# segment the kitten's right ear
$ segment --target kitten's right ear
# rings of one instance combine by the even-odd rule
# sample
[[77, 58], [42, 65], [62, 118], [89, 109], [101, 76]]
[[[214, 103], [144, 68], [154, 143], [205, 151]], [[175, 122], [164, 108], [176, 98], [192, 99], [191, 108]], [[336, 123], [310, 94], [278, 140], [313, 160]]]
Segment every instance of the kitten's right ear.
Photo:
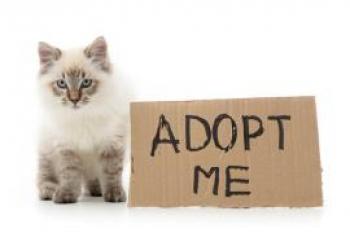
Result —
[[40, 60], [40, 64], [42, 68], [42, 70], [46, 70], [48, 67], [52, 65], [54, 61], [56, 61], [60, 58], [62, 54], [61, 50], [52, 46], [47, 43], [43, 42], [39, 42], [38, 49], [39, 56]]

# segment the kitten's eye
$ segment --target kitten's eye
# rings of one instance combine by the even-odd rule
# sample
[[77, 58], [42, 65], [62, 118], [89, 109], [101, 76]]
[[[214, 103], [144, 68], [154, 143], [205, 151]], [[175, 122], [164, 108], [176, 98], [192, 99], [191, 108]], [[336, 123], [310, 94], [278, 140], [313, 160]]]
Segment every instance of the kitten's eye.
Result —
[[67, 85], [64, 79], [61, 79], [57, 81], [57, 85], [58, 87], [63, 89], [67, 88]]
[[87, 88], [91, 86], [92, 82], [92, 80], [90, 79], [85, 79], [81, 82], [83, 83], [81, 84], [83, 88]]

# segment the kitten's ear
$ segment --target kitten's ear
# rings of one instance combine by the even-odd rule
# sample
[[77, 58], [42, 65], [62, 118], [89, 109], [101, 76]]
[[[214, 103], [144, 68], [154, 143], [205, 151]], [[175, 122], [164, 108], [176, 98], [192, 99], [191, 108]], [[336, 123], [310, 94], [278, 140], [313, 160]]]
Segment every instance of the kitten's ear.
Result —
[[84, 54], [85, 54], [87, 58], [91, 58], [92, 62], [93, 62], [99, 65], [101, 69], [107, 72], [110, 70], [110, 66], [108, 58], [107, 48], [107, 44], [105, 38], [101, 36], [97, 38], [86, 48], [85, 47]]
[[44, 42], [39, 42], [38, 49], [38, 50], [40, 61], [41, 66], [46, 68], [52, 65], [54, 61], [58, 60], [61, 56], [62, 54], [61, 50], [50, 45]]

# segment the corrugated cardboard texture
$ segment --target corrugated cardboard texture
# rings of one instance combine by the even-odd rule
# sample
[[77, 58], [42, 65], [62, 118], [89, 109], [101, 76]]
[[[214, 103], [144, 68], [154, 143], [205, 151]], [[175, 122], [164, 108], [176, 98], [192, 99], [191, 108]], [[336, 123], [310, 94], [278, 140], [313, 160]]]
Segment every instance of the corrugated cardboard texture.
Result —
[[[172, 102], [136, 102], [131, 104], [131, 143], [132, 163], [129, 196], [129, 206], [159, 206], [163, 207], [182, 206], [256, 207], [278, 206], [283, 207], [305, 207], [322, 206], [321, 174], [315, 102], [314, 97], [288, 97], [286, 98], [263, 98], [216, 100]], [[170, 130], [173, 134], [175, 146], [168, 142]], [[210, 126], [209, 131], [210, 139], [206, 136], [205, 125]], [[166, 140], [156, 144], [155, 138]], [[203, 149], [197, 149], [208, 141]], [[188, 136], [186, 141], [186, 133], [189, 129]], [[225, 148], [230, 144], [232, 148]], [[186, 117], [188, 125], [186, 130]], [[152, 156], [152, 145], [154, 150]]]

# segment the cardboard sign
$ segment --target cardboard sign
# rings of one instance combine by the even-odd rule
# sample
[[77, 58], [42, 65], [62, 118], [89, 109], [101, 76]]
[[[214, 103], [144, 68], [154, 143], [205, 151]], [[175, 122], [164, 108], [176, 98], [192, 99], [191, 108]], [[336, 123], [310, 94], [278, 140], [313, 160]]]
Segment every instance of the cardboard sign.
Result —
[[132, 166], [130, 184], [129, 206], [159, 206], [163, 207], [182, 206], [256, 207], [278, 206], [283, 207], [309, 207], [322, 206], [321, 174], [316, 114], [314, 97], [290, 97], [286, 98], [263, 98], [170, 102], [136, 102], [131, 104], [131, 142]]

